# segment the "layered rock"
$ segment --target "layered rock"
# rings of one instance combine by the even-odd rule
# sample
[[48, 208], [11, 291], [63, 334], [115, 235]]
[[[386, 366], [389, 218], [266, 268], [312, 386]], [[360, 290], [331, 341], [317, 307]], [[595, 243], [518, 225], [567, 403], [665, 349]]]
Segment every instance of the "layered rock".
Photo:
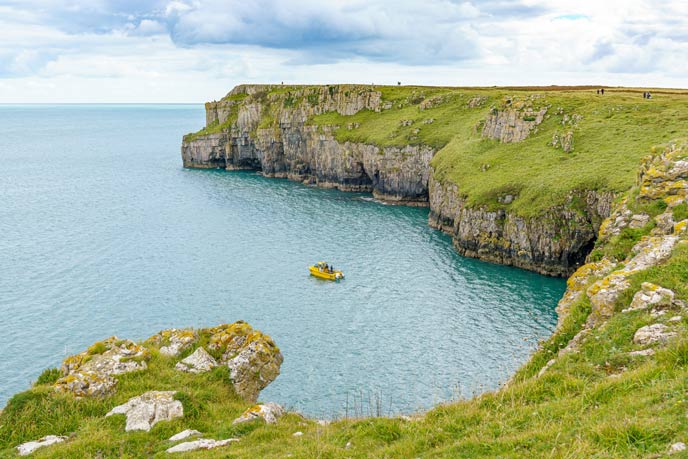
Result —
[[611, 203], [614, 197], [613, 193], [586, 192], [570, 197], [568, 204], [551, 209], [536, 217], [525, 217], [513, 214], [504, 209], [492, 210], [468, 206], [457, 185], [450, 182], [440, 182], [431, 177], [429, 181], [430, 208], [429, 225], [451, 235], [455, 247], [462, 255], [522, 268], [553, 276], [564, 276], [572, 274], [583, 262], [594, 245], [601, 222], [609, 215]]
[[430, 161], [436, 151], [430, 147], [414, 145], [381, 148], [371, 144], [337, 141], [330, 126], [307, 125], [308, 119], [314, 115], [330, 112], [352, 115], [362, 110], [378, 111], [382, 109], [380, 92], [366, 86], [330, 86], [291, 88], [284, 92], [267, 94], [276, 87], [261, 85], [246, 85], [235, 88], [224, 100], [206, 104], [206, 132], [186, 137], [182, 145], [182, 157], [185, 168], [222, 168], [232, 170], [250, 169], [259, 170], [267, 177], [287, 178], [345, 191], [372, 192], [376, 197], [387, 201], [416, 205], [427, 205], [427, 191]]

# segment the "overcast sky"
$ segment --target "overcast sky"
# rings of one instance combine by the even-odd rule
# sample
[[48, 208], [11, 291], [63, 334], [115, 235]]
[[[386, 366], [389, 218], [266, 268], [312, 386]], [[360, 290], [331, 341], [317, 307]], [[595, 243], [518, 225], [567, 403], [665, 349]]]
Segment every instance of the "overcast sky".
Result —
[[593, 84], [677, 87], [688, 87], [688, 1], [598, 0], [496, 0], [478, 1], [422, 0], [112, 0], [0, 0], [0, 103], [15, 102], [200, 102], [220, 98], [234, 85], [246, 82], [324, 83], [351, 82], [385, 84], [502, 85]]

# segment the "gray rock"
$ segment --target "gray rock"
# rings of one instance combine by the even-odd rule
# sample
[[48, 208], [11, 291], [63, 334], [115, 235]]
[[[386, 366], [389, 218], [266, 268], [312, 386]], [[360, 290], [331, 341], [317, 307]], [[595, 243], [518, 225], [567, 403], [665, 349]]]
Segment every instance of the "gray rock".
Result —
[[17, 452], [19, 456], [25, 456], [30, 454], [40, 448], [60, 443], [66, 441], [68, 437], [62, 436], [49, 435], [37, 440], [24, 443], [16, 447]]
[[631, 228], [635, 229], [642, 228], [647, 225], [650, 219], [650, 216], [646, 214], [636, 214], [631, 217], [631, 220], [628, 226]]
[[671, 306], [675, 296], [674, 292], [670, 290], [648, 282], [644, 282], [641, 286], [641, 289], [634, 296], [629, 308], [624, 309], [622, 312], [626, 312], [646, 309], [652, 306]]
[[228, 445], [234, 442], [238, 442], [240, 439], [231, 438], [229, 439], [222, 440], [202, 439], [189, 442], [184, 442], [167, 449], [166, 452], [170, 453], [187, 452], [199, 450], [208, 450]]
[[170, 441], [174, 442], [184, 440], [193, 436], [198, 436], [203, 435], [199, 431], [191, 429], [187, 429], [183, 431], [176, 434], [169, 438], [169, 442]]
[[183, 406], [181, 402], [174, 399], [175, 391], [149, 391], [137, 397], [132, 398], [126, 403], [113, 408], [105, 417], [117, 414], [122, 414], [126, 415], [126, 423], [125, 432], [137, 430], [148, 431], [158, 422], [171, 420], [183, 416]]
[[176, 364], [175, 368], [180, 371], [198, 374], [207, 372], [218, 366], [218, 364], [214, 358], [201, 346], [190, 355]]
[[642, 327], [636, 331], [633, 338], [633, 342], [637, 344], [644, 344], [663, 343], [676, 336], [676, 333], [669, 331], [669, 327], [663, 324], [654, 324]]
[[651, 356], [655, 354], [655, 350], [653, 348], [650, 348], [646, 349], [629, 352], [630, 357], [631, 356]]
[[246, 422], [250, 422], [259, 419], [263, 419], [268, 424], [273, 424], [277, 422], [278, 418], [284, 414], [284, 410], [280, 405], [270, 402], [270, 403], [254, 405], [254, 406], [248, 409], [238, 418], [233, 421], [233, 424], [237, 424]]
[[686, 444], [682, 442], [677, 442], [673, 444], [672, 444], [669, 450], [670, 453], [673, 453], [685, 451], [687, 448]]

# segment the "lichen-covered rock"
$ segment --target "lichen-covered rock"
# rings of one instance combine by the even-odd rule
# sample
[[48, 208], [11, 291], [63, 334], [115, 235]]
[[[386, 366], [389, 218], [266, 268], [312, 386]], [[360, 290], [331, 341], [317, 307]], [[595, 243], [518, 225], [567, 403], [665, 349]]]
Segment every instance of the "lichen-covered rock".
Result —
[[246, 422], [250, 422], [259, 419], [263, 419], [268, 424], [275, 424], [279, 418], [284, 414], [284, 408], [277, 404], [270, 402], [270, 403], [254, 405], [248, 409], [238, 418], [233, 421], [233, 424], [238, 424]]
[[180, 371], [199, 374], [207, 372], [218, 366], [216, 361], [203, 347], [199, 347], [190, 355], [176, 364], [175, 368]]
[[153, 426], [159, 422], [172, 420], [183, 416], [183, 406], [181, 402], [173, 398], [177, 391], [150, 391], [133, 398], [124, 404], [116, 407], [106, 414], [106, 417], [117, 414], [122, 414], [126, 415], [126, 424], [125, 431], [149, 431]]
[[169, 356], [177, 356], [182, 352], [194, 344], [198, 339], [198, 335], [196, 331], [189, 329], [170, 329], [168, 330], [164, 330], [146, 340], [146, 344], [152, 344], [158, 346], [161, 354]]
[[210, 335], [208, 347], [215, 355], [221, 355], [220, 364], [226, 364], [230, 370], [230, 374], [236, 393], [241, 397], [250, 402], [255, 402], [260, 392], [278, 376], [283, 357], [278, 348], [270, 337], [254, 329], [241, 320], [232, 324], [227, 324], [208, 329]]
[[116, 381], [113, 376], [131, 372], [145, 370], [147, 366], [146, 361], [150, 359], [150, 352], [144, 347], [129, 340], [123, 340], [116, 337], [111, 337], [103, 341], [97, 342], [82, 353], [67, 357], [63, 362], [61, 369], [63, 376], [55, 382], [55, 389], [62, 392], [70, 392], [77, 396], [100, 396], [107, 395], [113, 391], [116, 385]]
[[229, 445], [234, 442], [238, 442], [240, 440], [235, 438], [229, 438], [231, 439], [220, 440], [204, 439], [200, 439], [188, 442], [181, 443], [167, 449], [166, 452], [170, 453], [189, 452], [199, 450], [208, 450]]
[[63, 442], [67, 440], [67, 436], [61, 436], [49, 435], [35, 441], [26, 442], [16, 447], [19, 456], [25, 456], [30, 454], [40, 448], [52, 445]]
[[670, 331], [669, 327], [663, 324], [652, 324], [639, 328], [634, 335], [633, 340], [634, 343], [644, 345], [658, 343], [664, 343], [678, 335], [674, 332]]
[[117, 380], [109, 375], [88, 371], [79, 370], [58, 379], [55, 384], [55, 389], [59, 392], [70, 393], [78, 397], [103, 397], [113, 393], [117, 384]]
[[670, 306], [674, 299], [675, 295], [673, 291], [645, 281], [641, 286], [641, 289], [634, 296], [630, 306], [621, 312], [627, 312], [646, 309], [652, 306]]

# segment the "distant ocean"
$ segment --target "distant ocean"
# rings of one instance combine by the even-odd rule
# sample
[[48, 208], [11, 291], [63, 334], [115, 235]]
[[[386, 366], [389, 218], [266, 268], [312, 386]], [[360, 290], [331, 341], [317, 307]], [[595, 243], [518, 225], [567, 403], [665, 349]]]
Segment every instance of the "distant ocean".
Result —
[[[164, 328], [214, 325], [243, 319], [273, 337], [285, 356], [281, 375], [260, 397], [314, 416], [342, 415], [348, 399], [349, 410], [367, 410], [378, 399], [384, 414], [412, 412], [452, 398], [494, 388], [524, 362], [539, 340], [549, 335], [557, 322], [554, 308], [564, 289], [565, 281], [457, 256], [448, 237], [427, 227], [427, 209], [387, 206], [376, 202], [368, 195], [324, 190], [244, 172], [186, 170], [181, 167], [180, 146], [182, 135], [200, 128], [205, 120], [202, 105], [0, 105], [0, 333], [0, 407], [15, 393], [26, 389], [44, 368], [59, 366], [62, 358], [110, 335], [141, 340]], [[323, 258], [345, 272], [347, 279], [337, 284], [310, 278], [306, 266]]]

